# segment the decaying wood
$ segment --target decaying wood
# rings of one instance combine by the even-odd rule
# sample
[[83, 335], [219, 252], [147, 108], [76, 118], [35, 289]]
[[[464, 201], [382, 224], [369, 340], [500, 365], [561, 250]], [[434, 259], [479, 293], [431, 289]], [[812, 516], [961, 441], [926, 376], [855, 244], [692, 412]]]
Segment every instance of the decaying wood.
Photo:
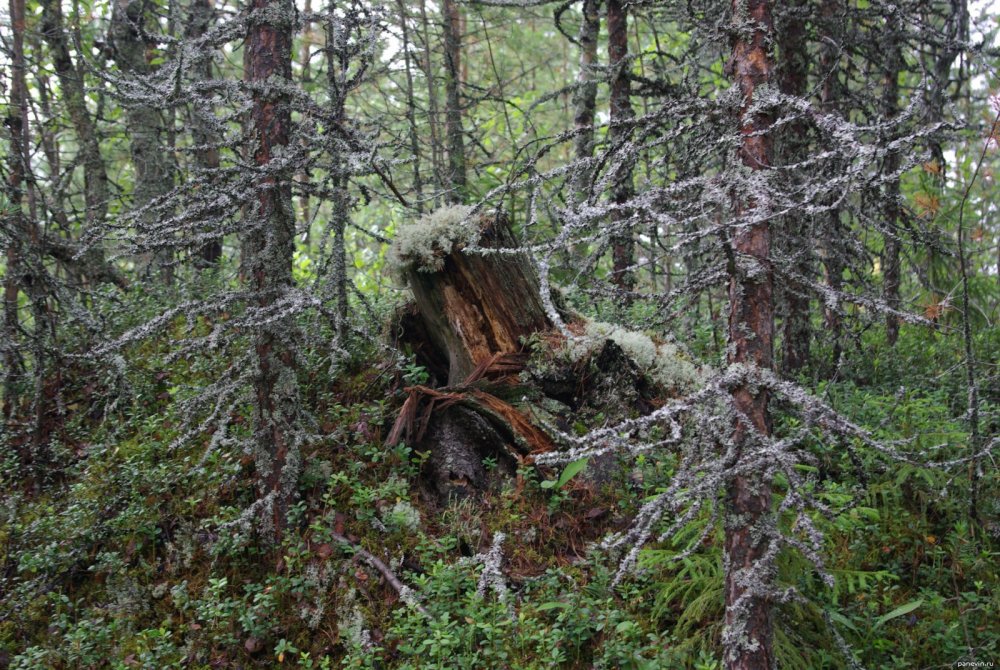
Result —
[[[565, 340], [552, 326], [542, 306], [534, 268], [525, 254], [509, 252], [492, 254], [466, 252], [460, 244], [439, 253], [439, 271], [408, 267], [405, 276], [414, 294], [414, 303], [396, 314], [396, 344], [407, 346], [443, 386], [413, 385], [406, 388], [407, 397], [387, 440], [388, 445], [405, 444], [428, 454], [428, 483], [441, 498], [463, 497], [488, 488], [497, 476], [513, 476], [520, 464], [532, 462], [533, 455], [556, 449], [556, 443], [543, 426], [555, 424], [568, 431], [561, 414], [618, 419], [617, 412], [644, 411], [655, 405], [657, 392], [626, 352], [610, 339], [578, 361], [549, 361], [543, 352], [559, 350]], [[511, 250], [518, 248], [513, 232], [503, 217], [482, 219], [479, 242], [482, 247]], [[618, 470], [618, 460], [610, 457], [591, 462], [592, 481], [610, 482]], [[547, 362], [538, 368], [529, 364], [530, 341]], [[583, 332], [583, 325], [573, 322], [570, 327]]]
[[522, 412], [509, 403], [491, 394], [475, 388], [449, 390], [445, 389], [433, 389], [423, 386], [415, 386], [405, 389], [409, 394], [386, 442], [391, 447], [403, 442], [418, 443], [424, 441], [436, 412], [441, 412], [455, 405], [460, 405], [491, 419], [502, 429], [506, 429], [511, 435], [516, 452], [522, 457], [551, 450], [555, 447], [552, 439]]
[[422, 446], [429, 451], [430, 483], [441, 498], [463, 497], [488, 487], [489, 474], [483, 463], [489, 458], [496, 466], [496, 473], [512, 477], [519, 462], [530, 461], [532, 454], [548, 451], [555, 447], [551, 437], [532, 422], [526, 414], [511, 404], [481, 389], [465, 386], [454, 388], [433, 389], [425, 386], [413, 386], [406, 389], [408, 396], [387, 440], [387, 444], [395, 445], [401, 442]]
[[[550, 329], [552, 325], [546, 315], [539, 296], [538, 280], [529, 259], [523, 254], [473, 254], [454, 249], [447, 253], [442, 271], [431, 273], [414, 268], [407, 271], [407, 278], [427, 335], [436, 350], [448, 360], [447, 385], [458, 385], [481, 364], [496, 355], [518, 354], [524, 351], [523, 340], [534, 333]], [[497, 249], [517, 249], [518, 243], [505, 217], [483, 217], [479, 246]]]

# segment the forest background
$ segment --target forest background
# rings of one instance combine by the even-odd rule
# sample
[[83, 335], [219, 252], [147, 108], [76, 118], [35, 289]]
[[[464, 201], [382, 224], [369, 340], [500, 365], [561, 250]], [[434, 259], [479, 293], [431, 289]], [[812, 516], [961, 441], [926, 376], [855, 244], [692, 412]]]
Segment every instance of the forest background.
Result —
[[854, 668], [930, 668], [1000, 660], [996, 451], [1000, 389], [1000, 221], [995, 203], [1000, 109], [996, 9], [959, 0], [658, 2], [513, 0], [388, 2], [292, 0], [9, 0], [2, 25], [2, 286], [0, 485], [0, 668]]

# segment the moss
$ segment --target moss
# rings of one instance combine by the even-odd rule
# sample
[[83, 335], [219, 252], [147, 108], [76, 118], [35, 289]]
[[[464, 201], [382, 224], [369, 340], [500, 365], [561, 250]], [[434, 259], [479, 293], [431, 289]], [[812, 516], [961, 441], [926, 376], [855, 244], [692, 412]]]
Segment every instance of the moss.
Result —
[[471, 207], [449, 204], [419, 218], [414, 222], [401, 227], [389, 252], [388, 263], [391, 270], [398, 278], [404, 279], [407, 271], [413, 269], [423, 272], [437, 272], [443, 269], [444, 258], [456, 244], [470, 244], [474, 242], [479, 232], [478, 225], [468, 219]]

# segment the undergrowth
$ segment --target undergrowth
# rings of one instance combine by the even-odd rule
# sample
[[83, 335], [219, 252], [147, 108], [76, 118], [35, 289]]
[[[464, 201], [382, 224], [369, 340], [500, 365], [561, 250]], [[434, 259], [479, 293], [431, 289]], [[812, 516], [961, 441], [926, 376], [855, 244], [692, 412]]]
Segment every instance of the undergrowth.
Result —
[[[4, 469], [0, 546], [0, 666], [20, 670], [43, 668], [694, 668], [719, 669], [723, 579], [720, 528], [692, 553], [676, 560], [704, 531], [705, 514], [671, 541], [645, 550], [636, 576], [613, 588], [616, 558], [594, 548], [606, 533], [624, 528], [638, 505], [668, 484], [674, 464], [670, 453], [650, 453], [629, 464], [611, 486], [522, 465], [516, 476], [476, 498], [441, 504], [422, 484], [427, 455], [404, 444], [390, 448], [383, 442], [404, 398], [402, 388], [421, 376], [417, 366], [398, 372], [369, 348], [338, 368], [317, 364], [301, 380], [322, 437], [304, 449], [306, 465], [283, 545], [274, 549], [232, 524], [253, 500], [252, 458], [220, 449], [205, 453], [208, 437], [171, 449], [178, 428], [177, 401], [221, 371], [224, 362], [185, 358], [166, 363], [170, 332], [124, 353], [140, 364], [130, 371], [132, 399], [120, 395], [121, 380], [108, 372], [65, 382], [77, 394], [51, 444], [53, 475], [27, 486]], [[996, 508], [981, 509], [986, 531], [968, 520], [968, 473], [946, 473], [879, 459], [860, 444], [829, 444], [816, 440], [811, 471], [817, 494], [835, 513], [815, 519], [826, 535], [825, 557], [836, 586], [827, 589], [806, 559], [790, 552], [783, 557], [779, 580], [801, 597], [776, 609], [776, 654], [781, 668], [848, 668], [852, 658], [870, 669], [917, 668], [1000, 657], [1000, 593], [997, 589]], [[931, 333], [907, 330], [891, 356], [875, 335], [858, 351], [836, 384], [816, 383], [816, 392], [886, 440], [913, 438], [915, 448], [940, 445], [942, 455], [959, 455], [967, 445], [958, 352]], [[479, 588], [484, 555], [499, 532], [505, 535], [503, 571], [510, 589], [505, 599]], [[408, 589], [401, 595], [355, 550], [360, 546], [381, 559]], [[996, 473], [991, 471], [981, 499], [995, 505]], [[249, 430], [246, 407], [230, 419], [236, 430]], [[982, 351], [1000, 354], [996, 337], [979, 342]], [[795, 427], [778, 407], [776, 431]]]

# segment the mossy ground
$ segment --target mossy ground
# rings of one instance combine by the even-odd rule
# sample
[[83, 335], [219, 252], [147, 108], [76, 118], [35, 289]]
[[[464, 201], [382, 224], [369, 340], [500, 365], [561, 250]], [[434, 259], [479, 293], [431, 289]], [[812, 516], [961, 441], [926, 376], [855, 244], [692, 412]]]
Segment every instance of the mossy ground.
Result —
[[[616, 559], [594, 548], [606, 533], [624, 528], [639, 504], [670, 481], [672, 455], [660, 452], [623, 465], [615, 480], [598, 486], [579, 476], [554, 487], [560, 473], [526, 466], [479, 497], [442, 504], [423, 486], [424, 455], [404, 445], [388, 448], [383, 443], [411, 381], [369, 352], [334, 374], [319, 366], [303, 374], [304, 401], [318, 419], [321, 437], [306, 447], [297, 503], [281, 547], [230, 525], [253, 500], [252, 459], [222, 448], [203, 458], [208, 435], [171, 450], [180, 419], [174, 412], [186, 392], [218, 374], [226, 362], [182, 359], [166, 365], [170, 334], [128, 352], [140, 402], [113, 404], [113, 388], [99, 377], [65, 381], [76, 393], [63, 425], [53, 435], [51, 470], [28, 483], [5, 470], [0, 562], [3, 566], [0, 665], [15, 668], [141, 668], [358, 667], [385, 668], [718, 668], [722, 604], [719, 530], [688, 559], [671, 560], [709, 521], [703, 516], [671, 543], [650, 545], [638, 575], [612, 588]], [[930, 667], [971, 658], [995, 660], [1000, 652], [996, 538], [968, 523], [968, 473], [950, 474], [882, 461], [857, 444], [853, 458], [844, 445], [817, 442], [809, 448], [820, 458], [815, 480], [835, 516], [818, 520], [827, 536], [825, 555], [837, 586], [825, 589], [808, 562], [791, 552], [782, 560], [782, 581], [797, 587], [805, 600], [778, 608], [778, 664], [784, 668], [847, 668], [830, 623], [868, 668]], [[927, 333], [906, 332], [892, 356], [878, 339], [870, 341], [837, 384], [817, 386], [834, 404], [886, 438], [912, 436], [960, 452], [967, 438], [961, 416], [961, 380], [953, 365], [960, 353]], [[481, 566], [475, 559], [499, 532], [506, 533], [504, 571], [512, 591], [508, 602], [475, 595]], [[426, 609], [426, 615], [411, 606], [333, 532], [383, 559]], [[983, 516], [995, 524], [996, 472], [983, 480]], [[249, 431], [247, 414], [231, 417], [235, 431]], [[778, 431], [792, 421], [777, 410]]]

